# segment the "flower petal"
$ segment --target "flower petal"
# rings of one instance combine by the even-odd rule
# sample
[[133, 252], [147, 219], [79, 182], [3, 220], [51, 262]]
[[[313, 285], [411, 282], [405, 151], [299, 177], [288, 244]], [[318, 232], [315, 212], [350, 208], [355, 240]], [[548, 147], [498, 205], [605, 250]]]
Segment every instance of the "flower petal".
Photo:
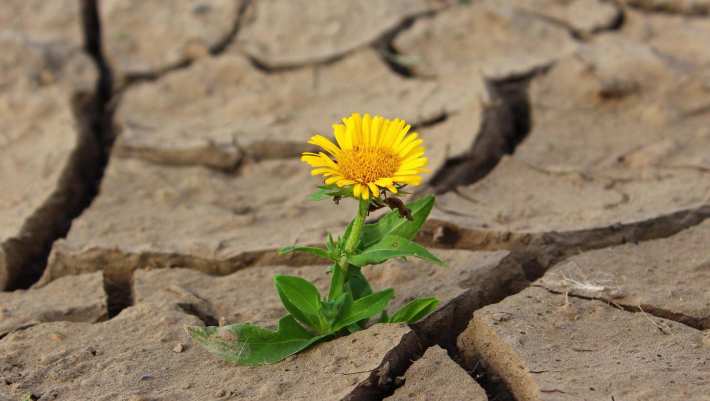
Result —
[[311, 171], [311, 175], [313, 176], [321, 174], [329, 174], [327, 175], [339, 174], [339, 172], [332, 169], [333, 168], [325, 167], [318, 167], [320, 168], [315, 168]]
[[339, 176], [332, 176], [334, 177], [329, 177], [325, 179], [324, 183], [327, 185], [329, 185], [335, 183], [339, 180], [343, 178]]
[[403, 120], [396, 119], [391, 121], [388, 127], [386, 133], [385, 131], [382, 146], [384, 148], [390, 148], [391, 150], [393, 144], [397, 137], [398, 133], [402, 131], [402, 127], [404, 124]]
[[402, 169], [408, 170], [417, 168], [425, 166], [428, 162], [428, 158], [421, 158], [408, 160], [401, 163], [399, 168]]
[[409, 160], [418, 158], [424, 155], [426, 149], [422, 146], [418, 146], [420, 147], [416, 147], [409, 152], [409, 153], [402, 157], [403, 162], [405, 162]]
[[389, 186], [393, 184], [393, 179], [391, 178], [381, 178], [377, 180], [376, 179], [375, 184], [381, 187], [385, 187]]
[[410, 144], [418, 139], [418, 133], [415, 132], [408, 135], [400, 142], [396, 148], [394, 148], [394, 151], [399, 154], [403, 149], [407, 148]]
[[383, 145], [386, 139], [389, 132], [390, 126], [392, 125], [393, 121], [387, 119], [383, 119], [382, 128], [381, 126], [380, 131], [379, 138], [376, 146], [384, 148], [385, 146]]
[[323, 167], [327, 166], [330, 167], [330, 164], [323, 158], [319, 156], [318, 156], [305, 155], [301, 157], [301, 160], [307, 163], [313, 167]]
[[404, 155], [408, 154], [411, 150], [420, 145], [423, 141], [420, 139], [416, 139], [410, 143], [405, 147], [401, 148], [401, 149], [398, 153], [400, 157], [404, 157]]
[[407, 124], [401, 129], [397, 135], [395, 140], [392, 145], [392, 149], [395, 150], [397, 149], [405, 138], [411, 127], [412, 126]]
[[372, 121], [372, 124], [370, 132], [370, 142], [371, 146], [379, 146], [380, 143], [381, 131], [384, 119], [380, 116], [375, 116]]
[[416, 186], [421, 184], [422, 178], [421, 176], [415, 175], [404, 175], [402, 176], [397, 176], [395, 177], [395, 181], [399, 183], [410, 184]]
[[357, 183], [355, 183], [353, 187], [353, 194], [355, 198], [360, 198], [361, 196], [361, 191], [362, 189], [361, 184]]
[[314, 135], [308, 142], [308, 143], [319, 146], [327, 151], [336, 158], [341, 152], [341, 149], [336, 146], [331, 140], [321, 135]]
[[399, 169], [394, 175], [395, 182], [397, 179], [397, 177], [402, 176], [416, 175], [419, 174], [420, 170], [419, 172], [420, 169], [415, 169], [407, 170]]
[[332, 126], [334, 135], [339, 147], [343, 150], [347, 150], [352, 149], [352, 138], [349, 136], [347, 134], [346, 126], [342, 124], [333, 124]]
[[343, 187], [343, 186], [355, 184], [355, 181], [348, 179], [345, 178], [341, 176], [340, 178], [341, 179], [337, 181], [336, 184], [339, 187]]
[[360, 146], [364, 144], [362, 132], [363, 132], [362, 125], [362, 116], [358, 113], [353, 113], [351, 117], [351, 122], [353, 126], [353, 147]]
[[379, 189], [376, 184], [372, 183], [368, 183], [367, 185], [372, 193], [374, 198], [378, 198], [380, 196], [380, 192]]
[[363, 145], [366, 146], [370, 146], [372, 117], [367, 113], [366, 113], [363, 118], [362, 123], [362, 131]]

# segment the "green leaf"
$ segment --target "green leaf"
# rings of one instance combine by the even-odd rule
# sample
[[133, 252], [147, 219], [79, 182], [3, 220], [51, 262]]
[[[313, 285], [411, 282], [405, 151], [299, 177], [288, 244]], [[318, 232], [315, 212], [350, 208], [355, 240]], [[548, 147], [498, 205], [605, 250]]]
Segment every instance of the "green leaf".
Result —
[[277, 330], [273, 331], [249, 324], [236, 324], [219, 327], [187, 327], [188, 332], [194, 340], [212, 353], [231, 363], [243, 365], [258, 365], [274, 363], [279, 361], [304, 349], [329, 335], [314, 336], [299, 324], [292, 315], [287, 315], [279, 321]]
[[393, 323], [398, 323], [402, 322], [409, 323], [413, 323], [421, 319], [435, 310], [439, 302], [436, 298], [421, 298], [412, 300], [401, 308], [390, 317], [386, 322]]
[[332, 265], [330, 269], [331, 273], [331, 279], [328, 299], [333, 300], [340, 297], [343, 293], [346, 280], [345, 275], [340, 267], [336, 265]]
[[375, 223], [364, 225], [361, 242], [360, 241], [361, 248], [366, 248], [380, 241], [387, 235], [396, 235], [410, 240], [414, 238], [426, 220], [434, 205], [435, 199], [434, 195], [429, 195], [406, 205], [411, 210], [412, 220], [408, 220], [400, 216], [397, 210], [391, 211], [384, 215]]
[[326, 244], [327, 250], [329, 254], [335, 254], [337, 250], [337, 245], [332, 236], [330, 233], [327, 233], [327, 239]]
[[387, 306], [390, 301], [394, 296], [394, 289], [387, 289], [356, 300], [349, 305], [346, 305], [341, 316], [335, 324], [332, 330], [336, 331], [381, 313]]
[[[346, 291], [342, 294], [343, 300], [339, 313], [332, 327], [338, 327], [339, 323], [342, 319], [351, 309], [352, 305], [354, 301], [351, 293]], [[338, 330], [333, 330], [336, 331]]]
[[347, 197], [352, 197], [352, 186], [340, 187], [334, 184], [324, 185], [319, 186], [319, 189], [309, 195], [308, 198], [309, 200], [318, 201], [323, 200], [327, 198], [338, 197], [342, 198]]
[[[348, 286], [352, 300], [360, 299], [373, 293], [372, 289], [367, 279], [362, 273], [361, 268], [353, 265], [349, 265], [348, 271], [347, 288]], [[367, 319], [362, 320], [347, 327], [351, 334], [352, 333], [363, 329], [367, 323]]]
[[[339, 242], [340, 250], [342, 251], [344, 247], [344, 245], [348, 240], [352, 232], [353, 225], [354, 223], [354, 218], [348, 225], [345, 230], [342, 237], [342, 240], [339, 238], [338, 244]], [[357, 249], [357, 247], [361, 240], [359, 240], [355, 245], [355, 249]]]
[[322, 308], [321, 312], [326, 319], [329, 327], [336, 321], [340, 315], [344, 305], [346, 303], [348, 294], [347, 293], [343, 293], [335, 299], [331, 300], [324, 301], [322, 304]]
[[274, 278], [275, 286], [283, 304], [287, 311], [293, 315], [297, 320], [320, 333], [327, 329], [327, 325], [325, 317], [321, 314], [321, 302], [320, 295], [316, 287], [306, 280], [299, 277], [282, 275], [276, 275]]
[[422, 246], [398, 235], [387, 235], [379, 242], [365, 249], [360, 253], [349, 258], [350, 263], [357, 266], [363, 266], [369, 264], [378, 264], [392, 258], [398, 257], [415, 256], [439, 265], [444, 265], [444, 262], [439, 259]]
[[327, 190], [323, 188], [319, 188], [319, 189], [312, 193], [306, 198], [309, 200], [316, 201], [320, 201], [329, 197], [328, 195], [328, 191]]
[[347, 282], [351, 291], [352, 295], [355, 300], [369, 295], [373, 293], [372, 289], [366, 277], [362, 273], [361, 268], [357, 266], [351, 265], [348, 270], [348, 277]]
[[321, 248], [304, 246], [292, 245], [293, 246], [288, 246], [278, 249], [278, 254], [282, 255], [287, 254], [293, 252], [300, 252], [312, 254], [318, 256], [322, 258], [331, 260], [330, 256], [326, 250]]

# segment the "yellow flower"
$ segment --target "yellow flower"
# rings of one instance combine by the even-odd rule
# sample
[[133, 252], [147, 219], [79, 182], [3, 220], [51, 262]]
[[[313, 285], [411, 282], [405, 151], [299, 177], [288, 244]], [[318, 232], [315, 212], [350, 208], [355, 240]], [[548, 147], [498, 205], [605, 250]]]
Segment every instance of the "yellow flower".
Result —
[[401, 119], [388, 120], [380, 116], [371, 117], [368, 113], [363, 116], [355, 112], [351, 116], [343, 119], [343, 124], [333, 124], [333, 130], [337, 145], [322, 135], [314, 135], [308, 143], [319, 146], [329, 153], [303, 152], [301, 159], [313, 167], [312, 175], [324, 175], [326, 184], [335, 184], [339, 187], [352, 185], [353, 194], [356, 198], [367, 199], [379, 197], [382, 188], [396, 194], [398, 184], [420, 185], [422, 179], [419, 174], [429, 171], [426, 168], [428, 161], [424, 156], [425, 149], [417, 133], [409, 133], [411, 126]]

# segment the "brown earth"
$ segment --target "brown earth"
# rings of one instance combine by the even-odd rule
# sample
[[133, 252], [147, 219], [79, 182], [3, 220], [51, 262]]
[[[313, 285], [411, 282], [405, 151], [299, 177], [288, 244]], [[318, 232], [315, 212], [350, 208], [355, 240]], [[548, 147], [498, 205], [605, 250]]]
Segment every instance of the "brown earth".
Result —
[[[710, 400], [710, 224], [710, 101], [710, 3], [703, 0], [503, 0], [291, 1], [40, 1], [9, 0], [0, 11], [0, 179], [0, 322], [0, 400], [357, 400], [617, 400]], [[396, 288], [393, 310], [415, 297], [436, 296], [442, 301], [436, 312], [412, 326], [381, 325], [325, 343], [275, 365], [247, 368], [225, 364], [191, 342], [183, 327], [237, 321], [273, 325], [283, 312], [271, 281], [275, 273], [311, 278], [323, 292], [330, 280], [320, 259], [275, 253], [277, 247], [293, 244], [321, 245], [329, 232], [339, 234], [354, 213], [354, 204], [306, 201], [318, 181], [297, 158], [313, 133], [330, 134], [330, 125], [354, 110], [405, 118], [425, 140], [432, 173], [415, 194], [438, 193], [436, 208], [418, 239], [449, 264], [441, 269], [419, 261], [393, 261], [363, 270], [375, 288]]]
[[485, 392], [471, 377], [468, 373], [450, 359], [445, 350], [436, 345], [429, 348], [421, 358], [416, 361], [407, 371], [404, 378], [404, 385], [396, 390], [395, 394], [390, 397], [385, 398], [385, 401], [403, 401], [407, 400], [430, 401], [457, 401], [466, 399], [473, 401], [487, 400]]
[[602, 302], [552, 294], [543, 289], [532, 287], [504, 301], [477, 311], [467, 330], [459, 338], [459, 346], [468, 358], [479, 358], [492, 371], [504, 380], [516, 400], [598, 400], [619, 399], [646, 400], [694, 400], [701, 401], [710, 399], [708, 376], [710, 372], [710, 348], [704, 343], [702, 332], [679, 323], [654, 317], [643, 313], [629, 313]]
[[[3, 49], [0, 62], [3, 71], [0, 80], [0, 180], [4, 185], [0, 202], [0, 288], [16, 288], [19, 282], [26, 281], [21, 276], [31, 269], [35, 273], [38, 268], [33, 263], [45, 253], [58, 233], [65, 232], [72, 213], [83, 202], [85, 188], [77, 168], [90, 140], [85, 133], [77, 129], [74, 117], [80, 103], [78, 94], [92, 89], [96, 74], [90, 60], [73, 41], [79, 37], [77, 7], [70, 7], [63, 11], [50, 6], [48, 12], [53, 12], [58, 26], [60, 22], [73, 27], [76, 32], [60, 29], [56, 25], [26, 26], [21, 11], [13, 8], [23, 2], [15, 2], [0, 15], [0, 23], [3, 27], [0, 43]], [[16, 18], [6, 18], [6, 14], [15, 11], [21, 15]]]

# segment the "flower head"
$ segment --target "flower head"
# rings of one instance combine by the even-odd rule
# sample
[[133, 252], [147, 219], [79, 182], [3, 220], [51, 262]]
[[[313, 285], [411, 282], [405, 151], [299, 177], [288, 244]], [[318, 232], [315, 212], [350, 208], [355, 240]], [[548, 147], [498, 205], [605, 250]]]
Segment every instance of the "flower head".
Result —
[[426, 167], [428, 161], [424, 156], [425, 149], [417, 133], [409, 133], [411, 126], [401, 119], [388, 120], [380, 116], [371, 117], [368, 113], [363, 116], [354, 112], [351, 116], [343, 119], [343, 124], [333, 124], [333, 131], [337, 145], [323, 135], [314, 135], [308, 143], [322, 147], [327, 153], [304, 152], [300, 159], [313, 167], [312, 175], [324, 175], [326, 185], [334, 184], [340, 187], [352, 186], [352, 191], [355, 198], [367, 199], [379, 197], [383, 189], [397, 194], [398, 186], [409, 184], [418, 186], [422, 180], [420, 174], [428, 171]]

